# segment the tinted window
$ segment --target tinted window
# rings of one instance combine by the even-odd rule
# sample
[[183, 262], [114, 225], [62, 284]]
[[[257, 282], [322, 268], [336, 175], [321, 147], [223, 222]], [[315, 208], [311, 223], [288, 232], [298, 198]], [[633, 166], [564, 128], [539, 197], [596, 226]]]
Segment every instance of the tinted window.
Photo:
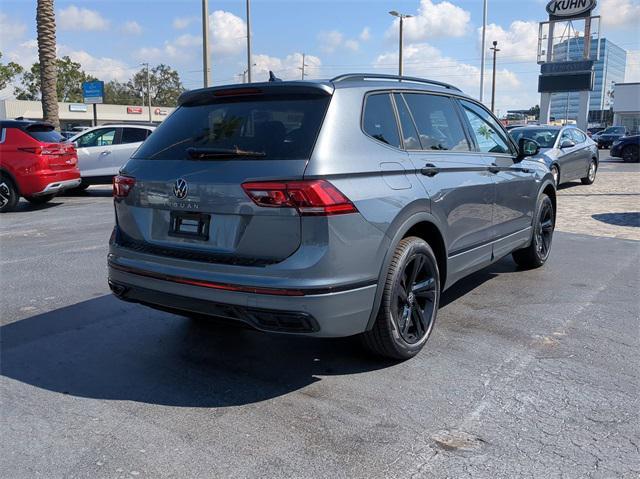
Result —
[[582, 143], [586, 141], [586, 137], [580, 130], [574, 129], [570, 129], [572, 130], [569, 130], [571, 135], [573, 139], [576, 143]]
[[101, 129], [93, 130], [83, 135], [76, 140], [78, 147], [84, 147], [107, 146], [112, 145], [114, 142], [116, 130], [115, 128], [103, 128]]
[[503, 135], [501, 126], [498, 123], [487, 111], [475, 104], [462, 100], [461, 102], [480, 151], [491, 153], [511, 153], [508, 141]]
[[410, 150], [420, 150], [421, 146], [415, 125], [408, 108], [401, 94], [394, 94], [394, 95], [402, 132], [403, 142], [404, 148]]
[[423, 94], [411, 94], [403, 94], [406, 100], [415, 121], [419, 134], [419, 139], [424, 150], [437, 150], [470, 151], [469, 145], [465, 136], [462, 125], [455, 110], [455, 106], [448, 97]]
[[[317, 97], [303, 96], [285, 100], [277, 96], [262, 96], [258, 99], [244, 97], [225, 100], [221, 99], [212, 103], [181, 106], [155, 130], [156, 134], [150, 136], [133, 155], [138, 158], [168, 160], [183, 159], [187, 157], [186, 150], [191, 147], [198, 148], [259, 152], [261, 157], [284, 159], [308, 159], [322, 122], [329, 101], [329, 97]], [[255, 155], [237, 158], [255, 159]]]
[[377, 140], [395, 147], [401, 147], [396, 119], [389, 94], [376, 94], [374, 95], [369, 95], [366, 100], [363, 122], [363, 128], [366, 133]]
[[509, 131], [513, 139], [518, 143], [521, 138], [527, 138], [536, 141], [540, 146], [540, 148], [553, 148], [557, 137], [559, 133], [560, 129], [544, 128], [516, 128]]
[[57, 143], [66, 141], [66, 139], [51, 126], [47, 125], [33, 125], [25, 128], [26, 133], [38, 141], [42, 142], [46, 142]]
[[141, 142], [145, 140], [148, 135], [149, 130], [141, 128], [123, 128], [122, 134], [122, 138], [121, 143], [130, 143]]

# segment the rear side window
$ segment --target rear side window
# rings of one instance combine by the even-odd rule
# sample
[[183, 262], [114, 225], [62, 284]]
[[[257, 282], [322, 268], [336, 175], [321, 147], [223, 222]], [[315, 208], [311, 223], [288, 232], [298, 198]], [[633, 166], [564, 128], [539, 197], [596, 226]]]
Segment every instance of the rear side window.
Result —
[[401, 147], [397, 123], [390, 96], [387, 92], [383, 94], [373, 94], [366, 97], [363, 119], [363, 130], [371, 137], [381, 142], [397, 148]]
[[[240, 97], [221, 99], [211, 103], [181, 106], [156, 129], [157, 134], [151, 135], [134, 154], [134, 158], [161, 160], [180, 160], [188, 158], [186, 149], [193, 148], [226, 151], [238, 151], [259, 152], [261, 158], [278, 159], [308, 159], [320, 129], [330, 98], [305, 95], [289, 96]], [[237, 159], [257, 157], [249, 155]]]
[[477, 105], [462, 99], [460, 102], [469, 121], [473, 135], [474, 135], [480, 151], [487, 153], [513, 153], [510, 148], [509, 143], [503, 135], [502, 128], [492, 116], [485, 110]]
[[125, 144], [128, 143], [132, 143], [141, 142], [145, 140], [148, 135], [149, 130], [141, 128], [128, 128], [124, 127], [122, 133], [122, 138], [121, 143]]
[[410, 109], [418, 129], [420, 142], [423, 150], [436, 150], [469, 151], [470, 147], [465, 135], [463, 128], [452, 101], [447, 97], [415, 93], [404, 94], [404, 96]]
[[115, 140], [116, 132], [116, 128], [103, 128], [88, 132], [76, 140], [78, 147], [85, 147], [108, 146], [112, 145]]
[[68, 141], [51, 126], [47, 125], [32, 125], [27, 127], [26, 127], [24, 131], [33, 138], [40, 142], [58, 143]]
[[401, 94], [397, 93], [394, 96], [395, 101], [402, 132], [403, 142], [404, 148], [408, 150], [420, 150], [421, 146], [415, 125], [408, 108]]

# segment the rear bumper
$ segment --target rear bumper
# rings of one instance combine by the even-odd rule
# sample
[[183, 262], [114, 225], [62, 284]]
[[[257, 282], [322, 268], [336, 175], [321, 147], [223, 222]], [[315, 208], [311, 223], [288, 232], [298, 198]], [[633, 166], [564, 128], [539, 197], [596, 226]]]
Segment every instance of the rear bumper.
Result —
[[32, 195], [34, 196], [38, 196], [42, 195], [55, 194], [61, 191], [79, 186], [81, 182], [79, 178], [77, 179], [60, 181], [56, 181], [48, 184], [40, 191]]
[[33, 174], [24, 176], [18, 180], [20, 191], [23, 196], [38, 196], [42, 195], [55, 194], [61, 191], [78, 186], [81, 180], [79, 170], [76, 168], [64, 170], [51, 170], [39, 171]]
[[[314, 288], [313, 290], [260, 288], [235, 284], [207, 282], [172, 276], [163, 276], [148, 270], [137, 268], [119, 263], [116, 255], [110, 254], [108, 268], [110, 286], [115, 295], [124, 300], [139, 303], [159, 309], [177, 313], [193, 313], [226, 318], [242, 321], [260, 330], [325, 337], [337, 337], [350, 336], [365, 331], [373, 308], [376, 284], [358, 285], [350, 289]], [[287, 291], [293, 294], [281, 293]]]

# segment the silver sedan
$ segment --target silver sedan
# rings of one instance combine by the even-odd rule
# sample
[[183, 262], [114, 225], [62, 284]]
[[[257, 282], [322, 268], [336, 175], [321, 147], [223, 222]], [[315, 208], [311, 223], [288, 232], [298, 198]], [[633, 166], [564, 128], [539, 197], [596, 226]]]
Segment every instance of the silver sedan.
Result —
[[586, 185], [592, 184], [595, 180], [599, 159], [599, 153], [596, 143], [592, 140], [581, 130], [573, 126], [543, 126], [514, 127], [509, 133], [517, 143], [522, 138], [527, 138], [536, 141], [540, 146], [540, 151], [537, 157], [547, 165], [553, 174], [557, 185], [566, 182], [579, 179]]

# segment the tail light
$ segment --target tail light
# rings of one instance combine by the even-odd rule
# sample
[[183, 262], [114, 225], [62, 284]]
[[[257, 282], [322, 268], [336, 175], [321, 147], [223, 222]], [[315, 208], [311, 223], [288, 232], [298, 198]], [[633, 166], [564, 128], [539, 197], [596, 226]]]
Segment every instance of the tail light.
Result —
[[136, 182], [135, 178], [121, 175], [116, 175], [113, 180], [113, 196], [117, 198], [123, 198], [127, 197], [130, 192], [133, 188]]
[[306, 181], [274, 182], [253, 182], [245, 183], [241, 186], [247, 194], [258, 206], [267, 207], [283, 207], [296, 208], [301, 215], [322, 216], [353, 213], [358, 211], [350, 200], [346, 197], [334, 186], [326, 180], [310, 180]]
[[44, 146], [26, 147], [22, 147], [18, 148], [18, 150], [39, 155], [58, 155], [64, 153], [64, 148], [57, 146]]

